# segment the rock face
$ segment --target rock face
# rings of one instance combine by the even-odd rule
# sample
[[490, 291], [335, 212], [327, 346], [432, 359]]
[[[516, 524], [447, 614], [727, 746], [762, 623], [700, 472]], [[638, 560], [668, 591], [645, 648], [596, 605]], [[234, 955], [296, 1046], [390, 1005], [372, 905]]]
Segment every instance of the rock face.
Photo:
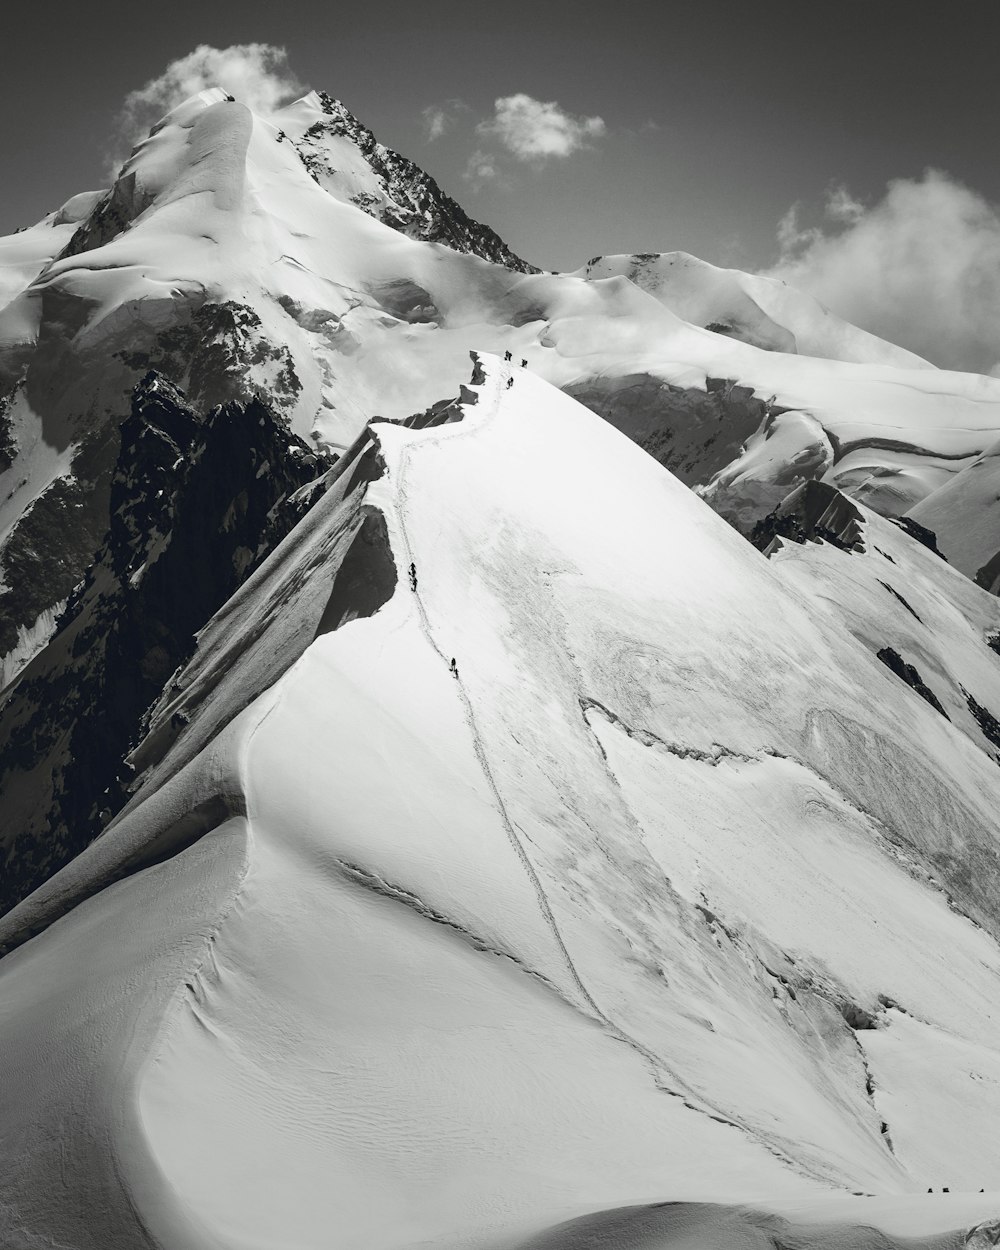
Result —
[[[83, 576], [109, 525], [111, 480], [119, 460], [121, 429], [109, 412], [83, 427], [67, 448], [69, 471], [53, 479], [11, 527], [0, 548], [0, 658], [12, 655], [25, 631], [57, 603], [65, 601]], [[260, 396], [274, 413], [283, 413], [302, 389], [286, 346], [272, 344], [254, 310], [232, 301], [191, 305], [181, 299], [171, 310], [172, 324], [165, 328], [137, 322], [134, 334], [117, 342], [104, 363], [105, 374], [126, 383], [152, 368], [181, 385], [190, 403], [203, 410]], [[22, 382], [13, 387], [6, 408], [29, 403], [29, 389]], [[37, 391], [48, 366], [43, 360], [26, 377]], [[4, 410], [0, 405], [0, 458], [3, 454]]]
[[907, 662], [891, 647], [885, 647], [877, 653], [878, 657], [888, 668], [942, 715], [948, 717], [935, 693], [926, 685], [917, 669], [911, 664]]
[[[780, 1211], [829, 1190], [903, 1195], [962, 1176], [971, 1191], [1000, 1174], [997, 986], [1000, 982], [1000, 601], [938, 556], [929, 519], [884, 520], [955, 480], [1000, 434], [1000, 381], [944, 374], [844, 325], [784, 288], [677, 256], [609, 258], [578, 275], [536, 273], [329, 97], [313, 95], [266, 118], [211, 90], [177, 108], [136, 150], [111, 193], [88, 196], [16, 255], [23, 284], [0, 313], [1, 643], [14, 649], [0, 708], [0, 1098], [0, 1243], [116, 1250], [300, 1245], [305, 1250], [516, 1245], [518, 1230], [559, 1226], [606, 1207], [605, 1229], [628, 1240], [678, 1218], [712, 1221], [751, 1192], [777, 1201], [729, 1218], [730, 1238], [812, 1244]], [[937, 1232], [997, 1215], [946, 1194]], [[706, 1194], [715, 1213], [678, 1210]]]
[[[779, 1210], [831, 1189], [911, 1195], [954, 1171], [975, 1188], [997, 1168], [998, 1088], [994, 994], [1000, 967], [995, 749], [965, 700], [1000, 707], [999, 603], [899, 528], [824, 487], [807, 488], [795, 511], [801, 535], [764, 557], [641, 449], [529, 371], [490, 355], [460, 397], [397, 423], [375, 420], [332, 469], [285, 498], [314, 505], [204, 625], [187, 662], [167, 673], [180, 623], [166, 605], [170, 552], [234, 582], [251, 569], [276, 489], [255, 502], [284, 434], [226, 407], [204, 417], [158, 381], [123, 430], [112, 534], [81, 600], [109, 615], [90, 636], [65, 625], [46, 653], [80, 663], [59, 693], [68, 700], [113, 647], [120, 615], [161, 693], [141, 725], [128, 800], [95, 841], [0, 921], [0, 1197], [33, 1235], [91, 1250], [131, 1250], [146, 1229], [167, 1250], [210, 1240], [227, 1250], [285, 1243], [290, 1226], [307, 1250], [360, 1246], [494, 1246], [602, 1207], [678, 1202], [701, 1186], [730, 1207], [752, 1188], [763, 1211], [703, 1234], [809, 1244]], [[917, 662], [947, 720], [878, 660], [884, 647]], [[850, 1226], [878, 1224], [871, 1206], [841, 1194], [842, 1245], [866, 1245]], [[940, 1231], [992, 1216], [951, 1197], [933, 1213]], [[212, 459], [213, 424], [232, 455], [248, 447], [244, 469]], [[219, 556], [194, 550], [220, 534]]]
[[967, 1233], [964, 1243], [966, 1250], [991, 1250], [1000, 1244], [1000, 1220], [991, 1220], [977, 1225]]
[[822, 481], [810, 480], [791, 492], [779, 507], [756, 525], [751, 536], [752, 543], [767, 555], [771, 555], [783, 539], [800, 544], [810, 541], [830, 543], [844, 551], [864, 551], [864, 541], [862, 515], [856, 506], [837, 489]]
[[[514, 254], [494, 230], [474, 220], [415, 163], [377, 141], [373, 133], [351, 113], [342, 102], [321, 91], [305, 99], [316, 102], [323, 115], [292, 141], [308, 171], [320, 185], [345, 198], [376, 219], [412, 238], [443, 244], [457, 251], [475, 255], [520, 273], [536, 273], [540, 271]], [[349, 187], [350, 173], [329, 140], [346, 139], [361, 156], [374, 177], [375, 186], [367, 179], [358, 179], [356, 188]]]
[[704, 389], [676, 387], [646, 373], [608, 379], [598, 378], [565, 386], [566, 393], [608, 421], [686, 484], [693, 487], [707, 484], [715, 474], [737, 456], [743, 443], [759, 428], [771, 411], [767, 402], [754, 395], [753, 390], [723, 379], [707, 378]]
[[284, 536], [301, 514], [294, 493], [316, 479], [326, 465], [263, 402], [229, 403], [200, 416], [174, 385], [151, 372], [136, 390], [130, 415], [116, 431], [117, 456], [105, 487], [110, 525], [102, 544], [85, 554], [89, 533], [69, 516], [54, 517], [51, 544], [58, 549], [64, 530], [74, 537], [73, 560], [90, 568], [59, 621], [55, 638], [7, 691], [0, 712], [0, 786], [6, 795], [0, 911], [7, 909], [90, 842], [126, 800], [130, 771], [124, 757], [139, 738], [144, 714], [193, 647], [195, 634]]

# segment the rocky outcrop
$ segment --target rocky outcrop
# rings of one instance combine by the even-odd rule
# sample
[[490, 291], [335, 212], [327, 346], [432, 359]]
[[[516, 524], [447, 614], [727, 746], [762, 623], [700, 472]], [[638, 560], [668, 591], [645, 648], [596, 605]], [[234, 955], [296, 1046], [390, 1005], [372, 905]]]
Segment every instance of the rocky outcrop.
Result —
[[17, 646], [21, 631], [32, 627], [40, 616], [69, 595], [79, 583], [107, 529], [111, 480], [119, 447], [119, 431], [114, 423], [95, 429], [84, 437], [72, 460], [70, 472], [53, 480], [22, 515], [0, 550], [0, 656], [8, 656]]
[[413, 162], [377, 141], [374, 135], [338, 100], [322, 92], [317, 95], [326, 120], [315, 122], [295, 144], [302, 161], [315, 179], [322, 184], [325, 175], [336, 174], [326, 143], [328, 137], [345, 136], [356, 146], [374, 173], [385, 194], [381, 196], [362, 191], [351, 198], [356, 206], [384, 224], [413, 238], [443, 244], [457, 251], [472, 254], [522, 273], [535, 273], [539, 270], [515, 255], [491, 228], [470, 218], [456, 201], [442, 191], [436, 182]]
[[[68, 471], [52, 480], [22, 513], [0, 547], [0, 659], [11, 657], [21, 640], [54, 605], [67, 598], [82, 579], [109, 526], [111, 478], [119, 458], [121, 432], [118, 421], [105, 415], [88, 426], [66, 432], [71, 458]], [[149, 369], [177, 380], [192, 404], [202, 410], [258, 396], [274, 412], [287, 413], [302, 390], [288, 347], [266, 338], [259, 316], [249, 307], [234, 302], [204, 303], [196, 308], [180, 300], [171, 312], [172, 324], [157, 330], [138, 321], [131, 344], [102, 358], [100, 368], [109, 389], [105, 397], [111, 412], [122, 411], [113, 395], [115, 380], [124, 396]], [[12, 485], [20, 470], [8, 412], [18, 397], [19, 384], [0, 405], [0, 472], [9, 468]], [[80, 367], [74, 363], [66, 376], [79, 377]]]
[[946, 719], [950, 719], [944, 709], [938, 698], [923, 680], [917, 669], [906, 661], [891, 647], [883, 647], [877, 654], [879, 660], [883, 663], [898, 677], [908, 685]]
[[198, 630], [274, 548], [302, 515], [301, 488], [314, 481], [328, 464], [288, 430], [280, 418], [261, 400], [223, 405], [202, 416], [165, 378], [151, 372], [136, 389], [130, 415], [116, 432], [117, 456], [107, 485], [110, 526], [84, 580], [71, 598], [52, 640], [9, 689], [0, 713], [0, 786], [6, 795], [0, 911], [6, 910], [90, 842], [126, 801], [130, 771], [123, 760], [141, 735], [144, 715], [176, 668], [191, 655]]
[[677, 387], [649, 374], [638, 373], [619, 377], [598, 377], [566, 385], [563, 390], [619, 430], [690, 487], [704, 484], [737, 456], [743, 444], [756, 431], [771, 410], [767, 402], [755, 396], [753, 390], [724, 379], [707, 378], [705, 389]]
[[177, 318], [175, 324], [158, 333], [150, 347], [125, 349], [116, 354], [128, 368], [138, 371], [152, 368], [168, 377], [178, 379], [190, 401], [203, 409], [249, 398], [255, 394], [280, 413], [292, 407], [302, 388], [288, 346], [274, 343], [267, 337], [258, 314], [249, 306], [232, 301], [206, 303]]
[[833, 486], [817, 480], [809, 480], [792, 492], [781, 505], [755, 526], [750, 537], [753, 544], [766, 555], [771, 556], [785, 540], [801, 544], [807, 542], [826, 542], [844, 551], [865, 551], [864, 522], [859, 509], [844, 495]]

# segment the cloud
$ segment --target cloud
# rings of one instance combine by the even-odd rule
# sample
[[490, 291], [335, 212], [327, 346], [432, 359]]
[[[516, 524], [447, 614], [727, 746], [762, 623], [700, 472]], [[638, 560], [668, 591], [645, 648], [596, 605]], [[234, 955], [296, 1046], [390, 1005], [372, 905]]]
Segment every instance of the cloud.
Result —
[[997, 370], [1000, 359], [1000, 210], [974, 191], [932, 168], [919, 180], [901, 179], [891, 182], [879, 202], [866, 207], [841, 186], [832, 190], [826, 199], [823, 225], [802, 227], [800, 206], [794, 204], [778, 225], [780, 260], [767, 273], [811, 294], [837, 314], [944, 367], [985, 373]]
[[834, 221], [854, 224], [862, 219], [865, 214], [865, 208], [863, 204], [851, 195], [847, 188], [842, 185], [837, 185], [829, 192], [825, 208], [826, 215]]
[[422, 110], [427, 142], [434, 142], [454, 127], [460, 115], [468, 110], [469, 106], [459, 99], [451, 99], [441, 103], [429, 105]]
[[576, 117], [562, 109], [556, 102], [541, 102], [524, 93], [496, 99], [494, 116], [478, 124], [477, 131], [481, 136], [497, 139], [517, 160], [540, 163], [555, 159], [563, 159], [590, 145], [590, 141], [603, 136], [607, 129], [601, 117]]
[[290, 71], [285, 48], [263, 43], [249, 43], [219, 49], [203, 44], [187, 55], [171, 62], [160, 75], [126, 96], [121, 111], [121, 127], [131, 138], [142, 134], [162, 116], [191, 96], [209, 87], [221, 87], [257, 113], [269, 114], [292, 98], [303, 93], [304, 87]]
[[474, 190], [479, 190], [485, 183], [497, 180], [499, 176], [499, 171], [497, 167], [496, 158], [487, 152], [478, 149], [471, 154], [462, 177], [471, 184]]

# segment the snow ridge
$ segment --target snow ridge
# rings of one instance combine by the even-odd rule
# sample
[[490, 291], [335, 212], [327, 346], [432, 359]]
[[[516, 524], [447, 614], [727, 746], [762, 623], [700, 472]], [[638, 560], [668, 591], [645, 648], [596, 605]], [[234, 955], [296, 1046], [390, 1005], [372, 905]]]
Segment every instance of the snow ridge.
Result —
[[[320, 109], [322, 116], [291, 141], [307, 169], [316, 182], [332, 193], [341, 196], [377, 220], [410, 237], [447, 246], [522, 273], [536, 273], [540, 271], [514, 254], [494, 230], [470, 218], [456, 201], [441, 191], [437, 183], [413, 162], [384, 145], [340, 101], [321, 91], [304, 98], [286, 111], [292, 116], [310, 107]], [[374, 184], [350, 176], [343, 167], [335, 140], [348, 139], [363, 157], [374, 176]], [[280, 112], [275, 120], [281, 124], [283, 116]]]
[[[527, 850], [523, 831], [512, 821], [494, 775], [477, 722], [474, 706], [457, 669], [438, 643], [419, 589], [416, 585], [413, 590], [424, 637], [442, 662], [455, 677], [476, 756], [510, 842], [531, 884], [540, 909], [565, 961], [566, 967], [584, 1002], [594, 1016], [612, 1036], [640, 1055], [650, 1066], [655, 1083], [662, 1092], [680, 1100], [683, 1106], [742, 1133], [748, 1133], [747, 1126], [690, 1099], [695, 1095], [682, 1093], [677, 1086], [684, 1084], [665, 1060], [617, 1024], [599, 1005], [583, 980], [562, 934], [544, 887]], [[481, 413], [477, 406], [474, 419], [467, 414], [465, 420], [471, 426], [439, 433], [437, 437], [456, 438], [472, 434], [498, 417], [504, 397], [516, 375], [510, 365], [496, 361], [488, 376], [490, 407]], [[401, 453], [401, 468], [397, 483], [398, 507], [396, 512], [404, 562], [414, 565], [414, 552], [406, 525], [406, 470], [411, 458], [423, 444], [422, 440], [408, 440]], [[751, 1135], [767, 1150], [789, 1168], [805, 1177], [821, 1178], [800, 1161], [793, 1159], [764, 1137], [751, 1131]]]

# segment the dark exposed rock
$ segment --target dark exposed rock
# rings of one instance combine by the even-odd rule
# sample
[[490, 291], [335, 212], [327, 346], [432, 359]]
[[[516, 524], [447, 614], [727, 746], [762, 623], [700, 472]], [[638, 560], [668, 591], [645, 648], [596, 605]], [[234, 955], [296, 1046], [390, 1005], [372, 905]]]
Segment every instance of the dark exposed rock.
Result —
[[472, 254], [522, 273], [535, 273], [540, 271], [515, 255], [492, 229], [470, 218], [457, 202], [443, 192], [432, 178], [411, 161], [378, 142], [372, 132], [353, 116], [341, 102], [324, 93], [319, 93], [320, 104], [328, 120], [314, 123], [296, 144], [299, 156], [316, 181], [322, 183], [322, 175], [336, 172], [330, 165], [325, 140], [330, 136], [345, 136], [355, 144], [385, 188], [385, 199], [379, 199], [367, 193], [358, 194], [353, 200], [356, 206], [376, 219], [410, 237], [443, 244], [457, 251]]
[[477, 402], [478, 396], [463, 385], [457, 399], [446, 399], [438, 401], [423, 412], [407, 417], [400, 423], [410, 428], [423, 429], [459, 421], [463, 419], [462, 405]]
[[10, 408], [16, 393], [16, 387], [12, 387], [6, 396], [0, 395], [0, 475], [12, 465], [16, 449], [12, 422], [10, 416]]
[[0, 909], [4, 911], [87, 845], [126, 801], [129, 771], [122, 761], [141, 733], [144, 714], [176, 668], [192, 653], [196, 633], [293, 526], [301, 513], [293, 496], [327, 466], [260, 400], [225, 405], [200, 416], [169, 381], [150, 373], [136, 390], [131, 413], [116, 432], [117, 457], [109, 484], [110, 527], [86, 577], [69, 602], [55, 638], [13, 685], [0, 712], [0, 789], [5, 793], [4, 867], [0, 877]]
[[398, 279], [373, 288], [371, 293], [382, 309], [398, 319], [414, 324], [432, 323], [440, 320], [441, 314], [434, 304], [432, 296], [423, 288], [408, 279]]
[[1000, 593], [1000, 549], [996, 554], [981, 567], [977, 571], [975, 577], [975, 583], [993, 594]]
[[891, 647], [886, 647], [877, 652], [877, 658], [932, 706], [946, 719], [950, 719], [938, 699], [930, 689], [923, 681], [917, 669], [912, 665], [904, 661], [900, 655]]
[[[51, 483], [16, 522], [0, 552], [0, 632], [0, 656], [8, 655], [17, 643], [19, 626], [30, 628], [41, 613], [64, 601], [83, 577], [109, 526], [110, 481], [119, 452], [119, 423], [105, 416], [81, 435], [77, 429], [66, 431], [58, 446], [77, 444], [69, 471]], [[221, 304], [206, 303], [194, 308], [179, 303], [175, 311], [180, 319], [140, 347], [117, 353], [117, 361], [108, 363], [109, 378], [116, 370], [129, 386], [151, 368], [180, 381], [192, 403], [202, 409], [259, 395], [278, 412], [292, 408], [301, 389], [288, 348], [268, 341], [256, 312], [241, 304], [229, 302]], [[251, 367], [270, 381], [267, 389], [251, 379]], [[2, 463], [4, 419], [0, 404], [0, 467]], [[50, 362], [40, 376], [60, 370]], [[46, 438], [52, 442], [53, 434], [46, 428]]]
[[936, 536], [933, 531], [915, 521], [910, 516], [904, 516], [888, 518], [894, 523], [919, 542], [944, 560], [944, 554], [937, 548]]
[[101, 247], [126, 230], [134, 219], [149, 205], [150, 197], [138, 186], [135, 173], [117, 179], [109, 192], [80, 224], [57, 259], [70, 257]]
[[469, 352], [473, 363], [473, 370], [470, 381], [470, 386], [480, 386], [484, 384], [486, 380], [486, 375], [479, 357], [475, 351]]
[[371, 616], [392, 597], [397, 581], [397, 572], [384, 516], [378, 509], [367, 507], [365, 517], [335, 576], [332, 590], [318, 627], [317, 634], [332, 632], [354, 619]]
[[[423, 429], [461, 421], [464, 416], [463, 407], [475, 405], [480, 400], [477, 392], [462, 383], [457, 397], [439, 400], [422, 412], [413, 414], [403, 419], [398, 423], [410, 428]], [[472, 350], [470, 357], [473, 363], [471, 386], [480, 386], [485, 382], [486, 376], [477, 353]]]
[[855, 1031], [873, 1030], [878, 1028], [877, 1018], [870, 1012], [853, 1002], [845, 1001], [838, 1004], [838, 1008], [848, 1026]]
[[0, 655], [7, 655], [17, 643], [19, 626], [32, 624], [40, 613], [65, 600], [79, 583], [107, 529], [111, 479], [119, 448], [119, 430], [113, 423], [97, 429], [84, 440], [73, 460], [70, 473], [53, 481], [18, 520], [0, 554], [5, 589], [0, 590]]
[[564, 391], [619, 430], [690, 487], [707, 483], [714, 473], [733, 460], [748, 437], [756, 431], [771, 409], [749, 389], [723, 379], [707, 378], [705, 389], [676, 387], [646, 373], [612, 378], [592, 378], [563, 387]]
[[756, 524], [751, 535], [751, 543], [767, 555], [772, 554], [782, 539], [802, 544], [808, 541], [826, 542], [846, 552], [861, 552], [865, 550], [863, 515], [850, 500], [833, 486], [817, 480], [809, 480], [798, 487], [771, 513]]
[[984, 736], [995, 746], [1000, 748], [1000, 721], [986, 708], [977, 701], [973, 695], [963, 689], [969, 709], [976, 720]]
[[898, 600], [902, 605], [917, 621], [922, 623], [920, 617], [905, 598], [889, 584], [879, 579], [879, 584]]
[[[267, 338], [258, 314], [248, 306], [231, 301], [220, 303], [205, 303], [192, 310], [191, 315], [159, 333], [151, 346], [140, 351], [124, 351], [118, 354], [125, 365], [136, 370], [154, 369], [165, 376], [178, 379], [192, 404], [205, 408], [248, 399], [255, 394], [279, 411], [290, 409], [301, 390], [301, 383], [295, 371], [291, 354], [285, 344], [277, 345]], [[261, 366], [270, 369], [271, 379], [267, 388], [250, 380], [249, 368]]]

